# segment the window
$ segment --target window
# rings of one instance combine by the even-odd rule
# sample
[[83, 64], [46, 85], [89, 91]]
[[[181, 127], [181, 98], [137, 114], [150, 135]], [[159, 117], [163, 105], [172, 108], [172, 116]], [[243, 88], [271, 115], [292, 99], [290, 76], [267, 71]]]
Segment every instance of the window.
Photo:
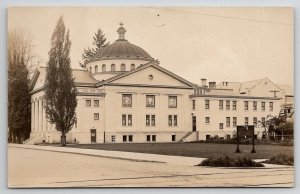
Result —
[[177, 126], [177, 115], [174, 115], [174, 126]]
[[172, 135], [172, 142], [176, 141], [176, 135]]
[[122, 126], [126, 126], [126, 114], [122, 114]]
[[148, 143], [149, 142], [151, 141], [151, 135], [147, 135], [146, 138]]
[[257, 126], [257, 117], [253, 117], [253, 124], [256, 128]]
[[132, 126], [132, 115], [130, 115], [132, 114], [128, 115], [128, 126]]
[[[155, 126], [155, 115], [146, 115], [146, 126]], [[150, 120], [151, 118], [151, 122]]]
[[209, 109], [209, 100], [205, 100], [205, 109]]
[[152, 142], [150, 141], [155, 142], [156, 140], [156, 135], [147, 135], [146, 138], [147, 142]]
[[273, 111], [273, 102], [269, 102], [269, 111]]
[[133, 136], [132, 135], [128, 135], [128, 141], [131, 142], [133, 141]]
[[115, 135], [112, 135], [111, 138], [111, 142], [115, 142]]
[[146, 107], [155, 107], [155, 95], [146, 95]]
[[152, 141], [155, 142], [156, 140], [156, 135], [152, 135]]
[[210, 117], [205, 117], [205, 123], [208, 124], [210, 123]]
[[245, 117], [245, 125], [248, 126], [249, 120], [249, 118], [247, 117]]
[[196, 100], [192, 100], [192, 109], [195, 110], [195, 105], [196, 107], [195, 101]]
[[99, 120], [99, 113], [94, 113], [94, 120]]
[[244, 101], [244, 110], [248, 110], [248, 101]]
[[96, 64], [95, 69], [95, 73], [99, 72], [98, 71], [98, 66]]
[[132, 107], [132, 94], [122, 94], [122, 106], [125, 107]]
[[131, 114], [125, 115], [127, 114], [122, 114], [122, 126], [132, 126], [132, 115]]
[[135, 64], [131, 64], [130, 69], [130, 70], [134, 70], [135, 68]]
[[230, 117], [226, 117], [226, 127], [230, 127]]
[[263, 126], [265, 126], [265, 117], [262, 117], [261, 120]]
[[223, 100], [219, 100], [219, 109], [222, 110], [223, 110]]
[[168, 125], [171, 126], [172, 126], [172, 115], [169, 115], [168, 118]]
[[171, 126], [177, 126], [177, 115], [168, 115], [168, 125]]
[[111, 71], [116, 71], [116, 67], [115, 64], [111, 64]]
[[150, 115], [146, 115], [146, 126], [150, 126]]
[[155, 115], [151, 115], [151, 126], [155, 126]]
[[170, 108], [177, 108], [177, 96], [169, 96], [169, 101], [168, 99], [169, 107]]
[[230, 101], [226, 101], [226, 110], [230, 110]]
[[236, 110], [237, 106], [236, 108], [237, 103], [238, 102], [234, 101], [232, 103], [232, 110]]
[[223, 123], [219, 123], [219, 129], [223, 129]]
[[77, 127], [78, 118], [77, 118], [75, 114], [75, 122], [74, 123], [76, 129]]
[[237, 125], [237, 117], [233, 117], [233, 127], [236, 127]]
[[94, 107], [99, 107], [99, 100], [94, 100]]
[[92, 72], [92, 67], [89, 67], [89, 70], [91, 74]]
[[256, 111], [257, 109], [257, 101], [253, 101], [253, 110]]
[[127, 135], [123, 135], [123, 142], [127, 142]]
[[106, 65], [104, 63], [102, 66], [102, 72], [106, 72]]
[[86, 105], [87, 107], [91, 107], [91, 100], [86, 100]]
[[126, 65], [125, 64], [121, 64], [121, 69], [120, 67], [121, 71], [126, 71]]
[[261, 110], [264, 111], [265, 111], [265, 102], [261, 102]]

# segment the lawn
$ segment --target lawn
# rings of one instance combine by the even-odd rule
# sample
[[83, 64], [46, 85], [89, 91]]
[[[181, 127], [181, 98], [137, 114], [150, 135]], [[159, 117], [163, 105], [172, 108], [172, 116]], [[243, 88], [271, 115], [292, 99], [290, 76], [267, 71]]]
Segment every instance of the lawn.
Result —
[[252, 149], [252, 145], [240, 145], [240, 149], [241, 153], [235, 153], [236, 148], [236, 144], [230, 144], [196, 143], [123, 143], [117, 144], [109, 143], [107, 144], [86, 144], [68, 145], [68, 147], [73, 147], [87, 149], [95, 149], [104, 150], [121, 151], [132, 152], [157, 154], [168, 155], [183, 156], [204, 158], [220, 156], [248, 156], [253, 159], [266, 159], [271, 157], [279, 153], [284, 153], [292, 157], [294, 149], [293, 146], [267, 145], [255, 145], [256, 153], [250, 153]]

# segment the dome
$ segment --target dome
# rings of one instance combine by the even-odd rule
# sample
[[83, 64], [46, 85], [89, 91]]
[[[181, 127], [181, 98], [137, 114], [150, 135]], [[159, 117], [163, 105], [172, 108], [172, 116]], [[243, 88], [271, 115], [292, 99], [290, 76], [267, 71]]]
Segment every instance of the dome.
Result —
[[107, 46], [102, 49], [94, 56], [90, 62], [97, 61], [105, 60], [118, 59], [142, 60], [149, 61], [150, 61], [154, 59], [143, 49], [138, 46], [135, 45], [126, 40], [125, 37], [126, 30], [122, 25], [124, 24], [120, 23], [121, 26], [119, 27], [117, 31], [119, 35], [119, 39], [117, 39], [114, 43]]

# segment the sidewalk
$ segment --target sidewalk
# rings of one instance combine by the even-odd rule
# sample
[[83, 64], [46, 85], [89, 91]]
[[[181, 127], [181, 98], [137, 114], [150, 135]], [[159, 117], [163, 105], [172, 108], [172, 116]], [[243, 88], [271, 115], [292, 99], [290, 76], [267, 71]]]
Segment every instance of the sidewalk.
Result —
[[199, 164], [199, 163], [206, 158], [202, 158], [190, 157], [176, 156], [160, 155], [156, 154], [138, 153], [131, 152], [113, 151], [101, 150], [87, 149], [75, 148], [65, 147], [43, 146], [34, 145], [16, 144], [8, 144], [8, 147], [15, 147], [20, 148], [40, 150], [58, 152], [77, 154], [102, 157], [108, 158], [128, 160], [132, 161], [141, 162], [150, 162], [165, 163], [179, 165], [189, 166], [193, 166]]
[[[194, 166], [200, 163], [206, 158], [187, 157], [181, 156], [160, 155], [158, 154], [137, 153], [133, 152], [113, 151], [102, 150], [88, 149], [75, 148], [67, 147], [43, 146], [36, 145], [14, 144], [8, 144], [8, 147], [11, 147], [27, 149], [41, 150], [48, 151], [65, 153], [76, 154], [87, 155], [92, 156], [109, 158], [126, 160], [138, 162], [146, 162], [163, 163], [176, 165], [187, 166]], [[266, 168], [291, 168], [288, 166], [268, 164], [264, 164]], [[267, 159], [256, 159], [255, 162], [261, 162]]]

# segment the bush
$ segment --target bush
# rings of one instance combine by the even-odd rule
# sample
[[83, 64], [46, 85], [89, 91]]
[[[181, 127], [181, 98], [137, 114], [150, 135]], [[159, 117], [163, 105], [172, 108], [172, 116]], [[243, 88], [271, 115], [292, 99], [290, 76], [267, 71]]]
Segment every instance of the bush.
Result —
[[220, 156], [222, 157], [211, 157], [207, 159], [206, 159], [196, 166], [205, 166], [222, 167], [264, 167], [264, 165], [251, 160], [251, 158], [247, 157], [234, 157], [224, 156], [226, 157]]
[[268, 160], [264, 161], [263, 163], [273, 164], [282, 165], [286, 165], [293, 166], [294, 164], [294, 157], [292, 156], [288, 156], [287, 154], [281, 153], [279, 154], [278, 154], [272, 157]]

